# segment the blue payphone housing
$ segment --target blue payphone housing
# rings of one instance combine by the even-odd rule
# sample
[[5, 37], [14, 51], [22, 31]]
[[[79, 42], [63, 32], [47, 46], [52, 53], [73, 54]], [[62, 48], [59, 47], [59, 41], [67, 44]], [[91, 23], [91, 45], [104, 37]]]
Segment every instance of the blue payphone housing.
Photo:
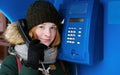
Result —
[[62, 39], [59, 52], [58, 59], [59, 59], [63, 60], [80, 64], [86, 64], [90, 65], [97, 62], [101, 61], [103, 58], [103, 54], [102, 56], [103, 50], [103, 24], [101, 15], [102, 13], [100, 12], [101, 8], [100, 9], [99, 1], [97, 0], [93, 0], [89, 1], [75, 1], [68, 4], [65, 10], [65, 15], [64, 22], [65, 20], [62, 32]]

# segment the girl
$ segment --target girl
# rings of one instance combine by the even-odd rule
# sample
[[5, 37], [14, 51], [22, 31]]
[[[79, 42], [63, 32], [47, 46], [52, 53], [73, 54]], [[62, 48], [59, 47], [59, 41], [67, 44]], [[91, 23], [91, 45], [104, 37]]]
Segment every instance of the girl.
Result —
[[9, 24], [5, 32], [5, 37], [8, 42], [11, 42], [9, 43], [14, 46], [9, 49], [9, 51], [10, 55], [5, 58], [2, 63], [0, 71], [0, 75], [70, 75], [69, 67], [68, 67], [69, 65], [62, 62], [58, 60], [56, 60], [57, 52], [57, 47], [60, 43], [60, 32], [59, 34], [61, 19], [59, 14], [55, 8], [52, 4], [46, 1], [35, 1], [30, 7], [27, 12], [26, 19], [26, 33], [28, 32], [29, 36], [31, 39], [31, 40], [28, 46], [25, 42], [26, 40], [23, 38], [21, 37], [24, 35], [20, 34], [20, 32], [18, 26], [19, 22], [16, 22]]

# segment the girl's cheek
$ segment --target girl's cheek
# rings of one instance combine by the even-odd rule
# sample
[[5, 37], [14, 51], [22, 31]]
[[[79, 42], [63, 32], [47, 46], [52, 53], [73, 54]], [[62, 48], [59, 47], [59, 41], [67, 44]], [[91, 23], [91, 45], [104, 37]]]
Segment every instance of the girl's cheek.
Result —
[[40, 37], [41, 37], [43, 33], [38, 30], [36, 30], [36, 34], [35, 35], [36, 39], [39, 39], [40, 41]]

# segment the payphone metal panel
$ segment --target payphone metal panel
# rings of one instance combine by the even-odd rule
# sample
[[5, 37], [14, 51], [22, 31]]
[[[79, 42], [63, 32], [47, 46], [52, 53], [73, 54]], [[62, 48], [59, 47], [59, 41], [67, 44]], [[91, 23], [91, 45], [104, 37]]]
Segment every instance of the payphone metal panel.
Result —
[[[83, 64], [91, 64], [97, 59], [93, 59], [96, 57], [94, 57], [96, 40], [99, 40], [95, 38], [97, 24], [98, 12], [98, 3], [95, 3], [94, 0], [92, 1], [84, 1], [74, 2], [70, 4], [69, 2], [69, 4], [67, 8], [66, 7], [66, 12], [67, 12], [65, 16], [65, 21], [62, 32], [62, 39], [58, 56], [58, 59], [60, 59], [72, 62]], [[100, 47], [102, 48], [101, 45]], [[100, 37], [102, 37], [101, 35]], [[96, 54], [100, 51], [96, 50], [99, 51]], [[100, 38], [99, 39], [100, 41]]]

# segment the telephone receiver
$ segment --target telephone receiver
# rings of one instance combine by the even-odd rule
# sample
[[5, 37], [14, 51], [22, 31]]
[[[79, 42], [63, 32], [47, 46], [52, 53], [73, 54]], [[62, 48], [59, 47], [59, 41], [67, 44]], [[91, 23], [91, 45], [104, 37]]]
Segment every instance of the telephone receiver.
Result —
[[28, 47], [30, 42], [31, 39], [28, 34], [29, 33], [27, 29], [27, 25], [25, 24], [27, 24], [25, 19], [22, 19], [18, 20], [18, 29], [22, 37], [27, 45]]

